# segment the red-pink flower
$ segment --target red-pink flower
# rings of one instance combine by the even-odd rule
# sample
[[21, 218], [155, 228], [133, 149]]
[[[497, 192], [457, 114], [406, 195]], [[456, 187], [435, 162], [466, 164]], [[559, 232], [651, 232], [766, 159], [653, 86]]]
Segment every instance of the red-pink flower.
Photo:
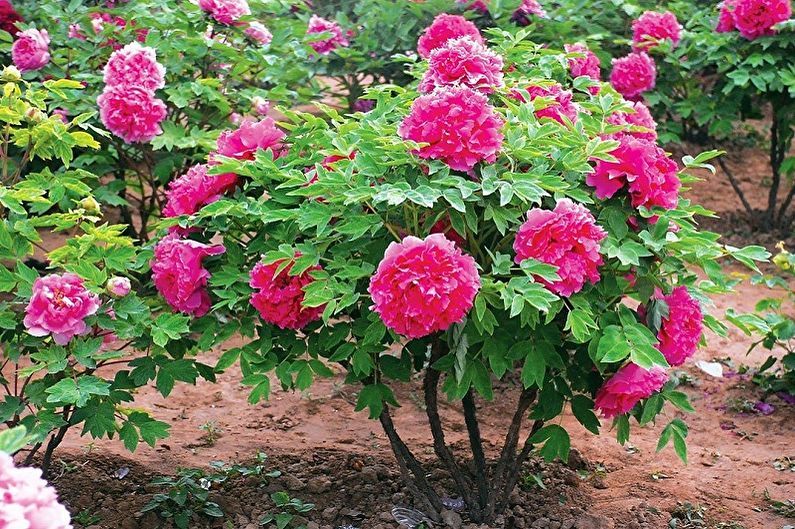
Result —
[[611, 378], [607, 380], [597, 393], [595, 400], [595, 409], [601, 410], [603, 417], [610, 418], [627, 413], [641, 400], [649, 397], [661, 389], [668, 380], [668, 376], [664, 369], [655, 366], [648, 370], [633, 363], [629, 363], [619, 369]]
[[657, 46], [660, 41], [667, 39], [671, 41], [672, 47], [676, 47], [680, 41], [681, 27], [674, 14], [668, 11], [664, 12], [646, 11], [637, 19], [632, 22], [633, 36], [633, 49], [636, 51], [649, 50]]
[[488, 0], [456, 0], [456, 4], [466, 6], [466, 8], [484, 13], [488, 13]]
[[306, 34], [309, 36], [316, 34], [330, 33], [331, 35], [321, 40], [314, 40], [308, 43], [314, 50], [322, 55], [328, 55], [338, 47], [347, 47], [349, 43], [340, 26], [336, 21], [330, 21], [313, 14], [309, 21]]
[[503, 122], [489, 102], [486, 96], [466, 86], [442, 87], [429, 94], [418, 97], [412, 105], [411, 112], [403, 121], [399, 128], [399, 133], [403, 139], [430, 144], [419, 149], [417, 154], [422, 158], [440, 159], [453, 169], [463, 171], [470, 171], [477, 162], [494, 162], [502, 144], [503, 136], [501, 132]]
[[656, 80], [656, 69], [654, 61], [649, 55], [644, 52], [633, 52], [622, 58], [617, 58], [612, 60], [613, 69], [610, 76], [610, 81], [614, 88], [626, 98], [633, 99], [641, 94], [654, 88]]
[[255, 21], [249, 23], [248, 27], [243, 33], [254, 41], [262, 45], [267, 45], [272, 41], [273, 37], [272, 34], [262, 23]]
[[492, 52], [481, 43], [468, 36], [457, 38], [449, 39], [444, 45], [433, 50], [428, 60], [428, 68], [417, 89], [423, 93], [431, 92], [439, 86], [460, 85], [468, 86], [486, 93], [491, 93], [496, 88], [503, 87], [503, 63], [502, 58]]
[[211, 153], [210, 157], [211, 163], [215, 154], [241, 160], [254, 160], [257, 150], [272, 150], [275, 159], [287, 153], [287, 148], [282, 142], [285, 137], [284, 132], [279, 129], [272, 118], [267, 117], [259, 121], [244, 119], [237, 130], [225, 130], [218, 136], [216, 153]]
[[633, 206], [651, 208], [655, 206], [670, 209], [676, 208], [678, 201], [678, 192], [681, 184], [677, 174], [678, 166], [655, 143], [629, 135], [618, 138], [621, 145], [609, 153], [618, 160], [611, 162], [597, 160], [595, 171], [586, 177], [586, 182], [596, 188], [596, 195], [600, 198], [610, 198], [618, 191], [626, 186]]
[[24, 21], [23, 19], [8, 0], [0, 0], [0, 29], [14, 35], [18, 33], [17, 23]]
[[251, 297], [250, 302], [258, 311], [262, 319], [283, 329], [301, 329], [311, 322], [320, 318], [326, 305], [315, 307], [304, 307], [303, 303], [305, 295], [303, 288], [314, 281], [311, 275], [312, 271], [321, 270], [320, 266], [314, 266], [298, 275], [288, 274], [294, 264], [291, 263], [276, 276], [276, 271], [283, 262], [278, 261], [269, 265], [257, 263], [250, 273], [250, 286], [258, 290]]
[[[572, 92], [563, 90], [561, 84], [555, 83], [547, 86], [539, 86], [535, 85], [527, 88], [529, 94], [532, 101], [540, 97], [551, 99], [552, 100], [543, 107], [535, 111], [536, 118], [550, 118], [562, 124], [565, 124], [564, 116], [572, 122], [577, 122], [578, 107], [572, 102]], [[524, 102], [524, 97], [518, 90], [512, 93], [519, 99]]]
[[169, 185], [169, 189], [166, 193], [167, 202], [162, 212], [163, 217], [167, 218], [182, 215], [191, 215], [197, 212], [204, 206], [220, 199], [223, 194], [235, 188], [237, 181], [237, 175], [230, 173], [225, 173], [218, 175], [212, 175], [208, 174], [209, 167], [203, 163], [191, 167], [185, 174], [174, 180]]
[[443, 13], [436, 16], [431, 25], [427, 27], [418, 40], [417, 52], [421, 58], [428, 58], [433, 50], [444, 45], [450, 39], [465, 36], [470, 36], [474, 40], [483, 44], [483, 39], [477, 27], [471, 22], [460, 16]]
[[[568, 59], [568, 65], [570, 73], [573, 78], [584, 76], [588, 77], [596, 81], [600, 81], [601, 73], [600, 59], [582, 43], [576, 43], [574, 44], [565, 44], [564, 46], [566, 53], [578, 53], [584, 55], [583, 57], [577, 57]], [[599, 92], [599, 86], [590, 87], [590, 91], [593, 95]]]
[[401, 243], [391, 243], [370, 282], [368, 290], [373, 302], [373, 310], [378, 313], [385, 325], [397, 333], [410, 338], [419, 338], [446, 329], [462, 320], [471, 308], [481, 284], [475, 261], [471, 256], [464, 254], [456, 245], [441, 234], [431, 234], [424, 240], [411, 236], [405, 237]]
[[775, 34], [774, 25], [787, 20], [792, 15], [791, 0], [734, 0], [732, 14], [735, 26], [742, 36], [749, 40], [753, 40], [759, 37]]
[[214, 19], [220, 23], [228, 25], [234, 25], [243, 16], [250, 15], [251, 11], [246, 0], [199, 0], [198, 4], [201, 9], [209, 13]]
[[668, 307], [668, 316], [663, 318], [657, 337], [659, 341], [658, 348], [671, 366], [678, 366], [682, 364], [696, 352], [703, 329], [703, 314], [699, 303], [691, 297], [686, 287], [680, 286], [673, 289], [672, 293], [662, 297]]
[[46, 65], [50, 60], [49, 46], [50, 40], [49, 35], [46, 29], [29, 29], [17, 33], [17, 38], [14, 42], [11, 48], [11, 53], [14, 64], [22, 73], [40, 69]]
[[147, 142], [163, 132], [159, 124], [166, 118], [167, 110], [165, 104], [150, 91], [140, 87], [114, 86], [106, 86], [103, 92], [97, 99], [102, 123], [115, 135], [121, 138], [128, 143]]
[[558, 267], [557, 273], [560, 279], [550, 282], [541, 278], [537, 279], [559, 295], [568, 297], [582, 289], [586, 282], [597, 283], [600, 279], [598, 268], [603, 262], [600, 252], [600, 243], [608, 235], [595, 221], [594, 217], [586, 207], [565, 198], [560, 200], [553, 211], [535, 208], [528, 211], [527, 219], [518, 230], [513, 247], [516, 253], [515, 262], [520, 263], [529, 257]]
[[546, 12], [537, 0], [522, 0], [522, 2], [512, 15], [511, 20], [521, 26], [526, 26], [530, 24], [532, 14], [541, 18], [546, 18], [547, 14]]
[[31, 298], [26, 308], [26, 314], [23, 322], [29, 334], [40, 337], [51, 335], [56, 344], [65, 345], [75, 336], [90, 332], [84, 321], [86, 317], [95, 314], [100, 305], [99, 297], [84, 287], [82, 278], [72, 273], [61, 274], [52, 274], [36, 279], [33, 284]]
[[153, 259], [150, 264], [155, 287], [173, 309], [197, 317], [205, 315], [210, 310], [211, 302], [206, 286], [211, 274], [202, 265], [203, 258], [210, 256], [219, 255], [226, 251], [223, 245], [208, 245], [187, 239], [182, 239], [174, 234], [168, 234], [155, 246]]
[[618, 132], [608, 136], [614, 139], [617, 139], [626, 134], [654, 142], [657, 138], [656, 128], [657, 124], [646, 106], [640, 102], [629, 103], [633, 108], [635, 112], [627, 112], [619, 111], [608, 116], [606, 121], [611, 124], [632, 127], [644, 127], [647, 131], [633, 130], [629, 130]]
[[13, 459], [10, 455], [0, 452], [0, 527], [7, 529], [72, 529], [69, 513], [65, 507], [58, 502], [57, 492], [43, 479], [41, 470], [29, 467], [15, 467]]
[[104, 69], [104, 82], [109, 86], [124, 86], [129, 87], [136, 86], [153, 92], [164, 87], [165, 68], [157, 61], [155, 49], [148, 47], [143, 47], [137, 42], [133, 42], [112, 53]]
[[719, 33], [730, 32], [736, 29], [733, 12], [734, 8], [734, 0], [724, 0], [720, 5], [719, 19], [715, 31]]

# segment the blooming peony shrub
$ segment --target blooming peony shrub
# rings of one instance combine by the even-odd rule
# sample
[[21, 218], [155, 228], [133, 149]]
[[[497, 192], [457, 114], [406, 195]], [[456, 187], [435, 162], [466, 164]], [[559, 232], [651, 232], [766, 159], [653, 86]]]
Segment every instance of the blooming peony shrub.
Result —
[[52, 335], [54, 342], [60, 345], [65, 345], [75, 336], [85, 335], [89, 330], [84, 320], [95, 313], [100, 306], [99, 297], [86, 289], [81, 278], [74, 274], [52, 274], [34, 281], [31, 298], [25, 312], [24, 324], [28, 333], [34, 336], [43, 336]]
[[668, 39], [671, 43], [672, 47], [676, 47], [680, 41], [681, 27], [674, 14], [668, 11], [664, 12], [645, 11], [640, 17], [633, 21], [632, 25], [633, 35], [632, 39], [634, 51], [649, 50], [657, 46], [659, 42]]
[[[223, 244], [227, 251], [203, 263], [213, 310], [191, 321], [190, 328], [204, 336], [240, 328], [244, 343], [225, 352], [215, 367], [219, 372], [239, 362], [253, 403], [268, 396], [274, 375], [283, 387], [306, 391], [316, 379], [341, 371], [358, 392], [356, 408], [379, 420], [402, 467], [409, 469], [417, 507], [434, 520], [442, 518], [440, 495], [396, 428], [391, 415], [398, 402], [393, 383], [421, 377], [428, 421], [440, 458], [472, 520], [488, 524], [504, 509], [528, 456], [535, 452], [548, 459], [567, 458], [571, 438], [557, 419], [569, 406], [577, 420], [596, 434], [604, 425], [598, 415], [611, 420], [620, 442], [627, 442], [631, 420], [644, 424], [654, 420], [667, 402], [690, 411], [684, 396], [665, 383], [669, 366], [661, 345], [661, 327], [683, 337], [685, 311], [669, 311], [663, 298], [683, 286], [696, 299], [706, 299], [705, 292], [728, 290], [730, 283], [718, 270], [722, 261], [737, 253], [764, 258], [764, 250], [724, 247], [696, 230], [699, 208], [679, 198], [680, 166], [651, 140], [637, 137], [631, 114], [643, 112], [608, 88], [595, 94], [568, 71], [569, 54], [527, 41], [528, 31], [495, 35], [488, 48], [503, 60], [503, 84], [485, 93], [465, 84], [440, 86], [425, 94], [418, 90], [430, 62], [452, 38], [438, 17], [419, 42], [429, 60], [412, 67], [418, 79], [410, 87], [380, 86], [363, 95], [375, 105], [368, 111], [345, 115], [322, 105], [328, 119], [289, 110], [274, 128], [286, 131], [266, 144], [279, 144], [277, 157], [235, 147], [213, 153], [212, 173], [241, 175], [239, 187], [180, 222], [190, 233], [190, 244]], [[438, 392], [465, 411], [472, 454], [483, 448], [477, 423], [479, 401], [515, 401], [512, 422], [494, 466], [479, 460], [461, 464], [445, 450], [445, 424], [439, 419]], [[581, 109], [574, 127], [535, 114], [552, 102]], [[683, 459], [687, 426], [678, 417], [664, 428], [663, 445], [670, 441]], [[682, 171], [703, 166], [713, 153], [684, 159]], [[551, 87], [561, 91], [532, 102], [529, 87]], [[173, 244], [172, 220], [163, 223], [159, 244]], [[493, 385], [510, 372], [518, 375], [516, 390]], [[713, 331], [725, 331], [704, 305], [703, 323]], [[698, 275], [707, 266], [709, 282]]]
[[461, 37], [468, 36], [472, 38], [475, 42], [483, 43], [483, 39], [477, 27], [471, 22], [460, 16], [443, 13], [438, 15], [434, 20], [432, 24], [426, 28], [424, 32], [419, 38], [417, 45], [417, 51], [420, 57], [424, 58], [428, 58], [432, 51], [446, 44], [448, 40]]
[[70, 516], [65, 507], [58, 502], [57, 493], [42, 477], [41, 470], [32, 468], [16, 467], [12, 458], [8, 454], [0, 453], [0, 507], [0, 526], [7, 528], [44, 529], [71, 529]]
[[47, 30], [29, 29], [16, 33], [16, 39], [11, 48], [11, 55], [15, 66], [22, 72], [26, 72], [38, 70], [42, 68], [49, 63], [50, 59], [49, 46], [50, 42], [50, 38]]
[[431, 52], [428, 62], [428, 68], [419, 85], [419, 91], [424, 93], [431, 92], [438, 87], [454, 85], [463, 85], [489, 94], [496, 88], [503, 86], [502, 59], [479, 42], [468, 36], [450, 39], [445, 44]]
[[[324, 19], [313, 14], [309, 21], [306, 34], [313, 39], [308, 43], [314, 50], [322, 55], [327, 55], [339, 47], [347, 47], [349, 43], [343, 32], [342, 28], [337, 22]], [[318, 39], [312, 36], [316, 34], [330, 34], [330, 36]]]
[[613, 68], [610, 75], [610, 81], [613, 87], [622, 95], [626, 98], [632, 100], [655, 87], [656, 75], [656, 67], [654, 61], [649, 55], [644, 52], [633, 52], [624, 57], [611, 60]]
[[503, 121], [489, 103], [486, 96], [465, 86], [457, 87], [442, 87], [429, 94], [417, 98], [412, 105], [411, 112], [400, 125], [399, 134], [405, 139], [428, 144], [417, 151], [420, 157], [425, 158], [442, 160], [453, 169], [467, 171], [473, 168], [480, 161], [493, 162], [502, 144], [503, 136], [501, 132]]
[[236, 24], [241, 17], [252, 14], [246, 0], [198, 0], [198, 4], [201, 9], [207, 12], [218, 22], [222, 24], [231, 25]]

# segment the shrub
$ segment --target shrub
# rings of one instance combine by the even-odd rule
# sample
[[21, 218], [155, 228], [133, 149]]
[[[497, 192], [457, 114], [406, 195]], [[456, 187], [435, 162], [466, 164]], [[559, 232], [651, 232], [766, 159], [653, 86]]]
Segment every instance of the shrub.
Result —
[[[606, 84], [593, 96], [594, 80], [568, 77], [568, 55], [527, 41], [529, 29], [514, 34], [493, 30], [491, 48], [506, 65], [505, 87], [489, 86], [484, 95], [469, 87], [443, 87], [422, 96], [413, 87], [381, 86], [367, 92], [376, 104], [371, 112], [344, 116], [325, 106], [326, 118], [286, 111], [288, 134], [276, 148], [260, 149], [251, 161], [211, 154], [211, 174], [237, 173], [240, 189], [188, 215], [163, 222], [193, 244], [224, 243], [225, 254], [205, 263], [212, 311], [192, 324], [207, 333], [235, 327], [248, 338], [244, 346], [227, 349], [215, 366], [220, 372], [238, 361], [253, 403], [270, 395], [272, 373], [284, 388], [307, 389], [318, 376], [332, 376], [331, 362], [347, 372], [346, 383], [361, 385], [356, 408], [380, 421], [416, 503], [435, 519], [442, 504], [422, 465], [394, 428], [392, 411], [398, 404], [392, 385], [419, 372], [436, 455], [449, 471], [474, 520], [489, 520], [505, 507], [527, 457], [536, 449], [548, 460], [568, 457], [570, 441], [567, 431], [553, 421], [568, 403], [579, 421], [595, 434], [601, 428], [593, 398], [609, 386], [623, 398], [613, 422], [620, 442], [628, 440], [631, 416], [642, 425], [654, 420], [666, 401], [692, 412], [685, 396], [662, 384], [669, 362], [657, 341], [682, 333], [698, 341], [702, 328], [685, 328], [666, 297], [677, 291], [698, 308], [707, 302], [706, 294], [726, 291], [733, 285], [721, 275], [719, 260], [731, 256], [750, 266], [769, 255], [760, 247], [738, 249], [717, 244], [717, 235], [697, 231], [694, 217], [704, 210], [675, 195], [681, 184], [692, 180], [646, 138], [649, 160], [632, 169], [613, 156], [623, 139], [650, 132], [646, 128], [611, 124], [609, 116], [634, 109]], [[496, 463], [488, 464], [479, 430], [476, 402], [494, 399], [493, 381], [515, 370], [520, 372], [516, 411]], [[439, 390], [453, 402], [462, 402], [474, 470], [460, 463], [447, 443], [438, 411]], [[604, 178], [620, 182], [609, 198], [599, 198], [587, 179], [599, 162], [617, 165], [604, 171]], [[659, 447], [671, 442], [685, 459], [686, 425], [677, 418], [664, 429]], [[614, 378], [622, 369], [657, 375], [640, 391], [622, 389]], [[643, 185], [661, 178], [673, 184], [665, 200], [655, 201]], [[564, 100], [578, 112], [551, 116], [540, 111]], [[703, 167], [714, 152], [684, 159], [685, 168]], [[719, 333], [725, 330], [714, 318], [704, 313], [703, 324]], [[533, 96], [531, 87], [549, 87], [555, 79], [559, 90]], [[449, 99], [461, 108], [448, 114], [437, 102]], [[533, 422], [520, 448], [523, 425], [528, 415]], [[417, 78], [423, 76], [426, 63], [411, 65]], [[424, 128], [414, 117], [427, 113]]]

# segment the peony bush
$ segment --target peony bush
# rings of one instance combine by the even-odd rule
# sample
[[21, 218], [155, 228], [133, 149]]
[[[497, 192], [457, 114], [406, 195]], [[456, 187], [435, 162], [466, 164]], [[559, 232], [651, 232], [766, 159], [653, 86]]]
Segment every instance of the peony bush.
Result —
[[[419, 58], [410, 65], [416, 80], [411, 86], [382, 85], [366, 92], [374, 108], [345, 116], [323, 105], [324, 116], [285, 110], [285, 121], [245, 125], [262, 134], [221, 135], [200, 178], [186, 180], [178, 215], [162, 220], [152, 266], [158, 291], [176, 312], [191, 316], [190, 329], [209, 337], [239, 330], [245, 344], [225, 350], [215, 367], [218, 373], [238, 362], [253, 403], [269, 396], [273, 376], [284, 389], [307, 390], [315, 379], [342, 371], [359, 392], [356, 407], [381, 423], [417, 507], [437, 521], [443, 508], [437, 486], [394, 426], [391, 413], [399, 404], [393, 385], [421, 376], [425, 407], [436, 454], [474, 521], [490, 521], [505, 508], [526, 459], [535, 452], [549, 460], [569, 457], [570, 437], [555, 419], [567, 408], [592, 433], [611, 425], [622, 444], [629, 439], [631, 418], [641, 425], [654, 421], [666, 403], [692, 412], [685, 396], [667, 383], [667, 369], [693, 356], [706, 328], [722, 334], [726, 330], [709, 312], [709, 295], [729, 290], [734, 283], [721, 275], [719, 262], [733, 258], [752, 268], [769, 254], [759, 247], [737, 248], [717, 244], [717, 236], [696, 229], [701, 209], [679, 195], [692, 178], [687, 169], [706, 168], [715, 151], [676, 162], [655, 143], [655, 123], [641, 103], [627, 102], [611, 86], [595, 81], [593, 64], [571, 69], [574, 60], [591, 60], [582, 45], [564, 53], [527, 40], [533, 29], [482, 34], [458, 19], [442, 31], [443, 14], [419, 37]], [[498, 453], [485, 453], [477, 415], [498, 393], [517, 402], [512, 421]], [[470, 446], [464, 455], [448, 446], [438, 410], [439, 393], [463, 408]], [[660, 448], [670, 443], [685, 460], [687, 425], [677, 417], [663, 429]], [[205, 178], [225, 179], [236, 174], [237, 185], [208, 193]], [[495, 390], [497, 379], [514, 388]]]

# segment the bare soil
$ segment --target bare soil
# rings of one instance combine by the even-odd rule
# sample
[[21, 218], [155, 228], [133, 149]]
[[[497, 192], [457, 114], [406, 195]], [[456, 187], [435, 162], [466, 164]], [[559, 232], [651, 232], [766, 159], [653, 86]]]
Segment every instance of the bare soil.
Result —
[[[350, 524], [361, 529], [398, 527], [388, 511], [395, 505], [411, 503], [397, 475], [387, 440], [379, 424], [352, 410], [356, 388], [342, 385], [342, 376], [316, 383], [307, 394], [275, 391], [269, 402], [253, 406], [246, 403], [247, 389], [239, 385], [240, 373], [234, 368], [220, 376], [217, 384], [178, 385], [166, 401], [150, 387], [139, 392], [135, 405], [172, 424], [171, 437], [153, 449], [144, 445], [132, 456], [116, 441], [93, 441], [72, 431], [57, 454], [55, 466], [64, 472], [53, 482], [73, 514], [95, 515], [91, 528], [133, 529], [158, 527], [161, 523], [153, 513], [138, 512], [160, 488], [150, 484], [152, 477], [173, 474], [178, 467], [207, 468], [209, 461], [250, 462], [259, 451], [268, 454], [267, 468], [281, 470], [283, 476], [272, 479], [236, 478], [210, 494], [225, 509], [226, 519], [213, 523], [195, 518], [190, 527], [226, 527], [254, 529], [260, 516], [275, 510], [268, 493], [283, 490], [317, 506], [303, 516], [311, 529], [330, 528]], [[569, 413], [561, 418], [578, 452], [569, 466], [531, 461], [525, 471], [543, 478], [545, 490], [529, 481], [514, 494], [509, 511], [494, 527], [569, 529], [660, 529], [668, 527], [671, 515], [682, 501], [706, 508], [706, 526], [677, 524], [676, 528], [779, 529], [794, 522], [772, 512], [764, 494], [779, 500], [795, 499], [795, 472], [775, 469], [774, 460], [788, 456], [795, 459], [795, 408], [772, 396], [768, 401], [777, 408], [770, 416], [737, 414], [729, 404], [735, 399], [759, 400], [759, 390], [741, 376], [715, 379], [695, 367], [695, 360], [726, 359], [726, 363], [760, 365], [767, 355], [761, 349], [745, 355], [751, 340], [734, 328], [727, 338], [708, 336], [708, 345], [683, 368], [694, 384], [684, 387], [697, 411], [688, 416], [690, 465], [681, 464], [670, 447], [657, 454], [655, 449], [661, 428], [678, 412], [669, 411], [656, 425], [633, 429], [630, 446], [618, 446], [608, 424], [600, 437], [585, 431]], [[393, 414], [398, 431], [422, 459], [432, 460], [431, 440], [420, 403], [420, 383], [414, 382], [397, 387], [402, 407]], [[478, 404], [482, 428], [492, 455], [503, 436], [518, 393], [508, 382], [499, 384], [495, 400]], [[740, 206], [721, 173], [695, 185], [689, 196], [731, 220]], [[718, 317], [727, 309], [752, 310], [755, 301], [771, 294], [765, 288], [742, 284], [732, 296], [718, 299], [710, 311]], [[743, 153], [747, 170], [740, 175], [751, 196], [760, 206], [764, 199], [755, 183], [764, 170], [764, 153]], [[457, 405], [439, 403], [452, 442], [462, 448], [466, 435], [462, 411]], [[757, 233], [743, 232], [740, 222], [730, 221], [724, 224], [709, 222], [708, 228], [726, 232], [733, 243], [759, 242]], [[448, 483], [444, 471], [432, 469], [431, 478], [444, 487]], [[462, 521], [452, 514], [447, 525], [469, 527], [464, 513]], [[221, 352], [213, 350], [201, 356], [210, 364]], [[122, 480], [112, 476], [122, 466], [131, 470]], [[208, 423], [219, 433], [211, 440], [205, 435]], [[777, 238], [761, 241], [771, 247]]]

